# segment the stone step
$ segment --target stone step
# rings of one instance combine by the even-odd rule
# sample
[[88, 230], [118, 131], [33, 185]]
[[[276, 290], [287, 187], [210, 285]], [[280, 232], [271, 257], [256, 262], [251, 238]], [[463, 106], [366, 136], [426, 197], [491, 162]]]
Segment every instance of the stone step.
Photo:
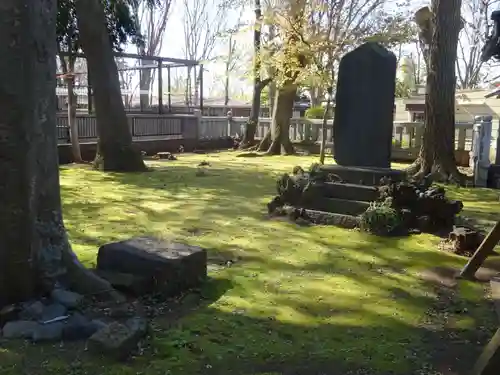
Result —
[[[322, 225], [332, 225], [340, 227], [347, 229], [353, 229], [359, 226], [359, 218], [355, 216], [341, 214], [310, 209], [300, 209], [303, 210], [303, 215], [311, 222], [315, 224]], [[282, 209], [284, 213], [290, 216], [295, 217], [298, 209], [292, 206], [284, 206]]]
[[360, 215], [365, 212], [368, 207], [369, 207], [369, 203], [360, 201], [342, 199], [334, 198], [320, 198], [308, 203], [308, 206], [303, 208], [334, 213], [343, 215], [352, 216], [356, 216]]
[[371, 202], [377, 200], [379, 196], [378, 188], [371, 186], [347, 183], [328, 182], [314, 185], [311, 188], [320, 195], [329, 198], [333, 198], [366, 202]]
[[322, 165], [321, 170], [338, 176], [343, 182], [354, 184], [358, 184], [372, 186], [378, 186], [381, 178], [384, 177], [390, 177], [395, 182], [403, 181], [405, 179], [405, 175], [404, 171], [392, 169], [378, 168], [349, 167], [337, 165]]

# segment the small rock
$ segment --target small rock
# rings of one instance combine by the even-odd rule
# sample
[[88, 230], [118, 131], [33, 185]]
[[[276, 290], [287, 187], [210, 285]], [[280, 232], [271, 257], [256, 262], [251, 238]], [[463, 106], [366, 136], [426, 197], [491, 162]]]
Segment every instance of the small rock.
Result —
[[100, 325], [84, 316], [78, 313], [76, 313], [68, 319], [64, 326], [62, 333], [62, 338], [69, 341], [82, 340], [87, 339], [95, 333], [100, 329], [101, 329], [106, 325]]
[[18, 311], [15, 306], [16, 305], [8, 305], [1, 309], [0, 310], [0, 327], [4, 325], [6, 323], [10, 321], [16, 320], [18, 315]]
[[109, 317], [116, 319], [118, 319], [129, 318], [135, 314], [135, 313], [132, 306], [127, 304], [122, 304], [124, 305], [120, 305], [112, 307], [108, 309], [107, 310]]
[[131, 324], [131, 326], [124, 325], [117, 322], [113, 322], [97, 332], [90, 337], [88, 343], [88, 348], [100, 354], [104, 353], [111, 356], [116, 359], [122, 360], [127, 358], [137, 347], [138, 343], [145, 334], [141, 326], [138, 322]]
[[45, 309], [45, 308], [44, 304], [40, 301], [33, 301], [22, 304], [22, 309], [19, 315], [22, 320], [36, 320], [40, 319]]
[[45, 306], [44, 307], [43, 311], [39, 319], [42, 323], [63, 316], [65, 316], [67, 312], [67, 308], [61, 304], [59, 303], [52, 303], [52, 304]]
[[64, 289], [54, 289], [51, 293], [51, 298], [55, 301], [68, 308], [75, 308], [79, 306], [83, 300], [83, 296], [77, 293], [72, 292]]
[[19, 338], [27, 339], [31, 339], [33, 336], [33, 334], [39, 325], [37, 322], [31, 321], [21, 320], [16, 321], [12, 321], [7, 323], [3, 328], [2, 332], [4, 338], [13, 339], [21, 339]]
[[98, 319], [93, 319], [92, 322], [97, 328], [97, 332], [98, 331], [106, 327], [108, 324]]
[[128, 319], [125, 323], [125, 325], [133, 332], [141, 337], [143, 337], [147, 335], [149, 328], [149, 323], [146, 319], [139, 317], [134, 317], [130, 319]]
[[32, 340], [35, 342], [58, 341], [62, 338], [64, 326], [65, 324], [62, 322], [53, 322], [55, 323], [43, 324], [38, 324], [32, 335]]

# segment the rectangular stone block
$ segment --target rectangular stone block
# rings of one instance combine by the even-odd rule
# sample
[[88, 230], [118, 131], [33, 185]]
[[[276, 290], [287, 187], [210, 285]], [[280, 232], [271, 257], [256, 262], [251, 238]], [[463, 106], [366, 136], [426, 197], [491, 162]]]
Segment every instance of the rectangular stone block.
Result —
[[334, 149], [333, 155], [338, 165], [351, 166], [389, 168], [391, 155], [394, 111], [395, 86], [397, 62], [394, 54], [378, 43], [369, 42], [362, 45], [343, 56], [340, 63], [336, 90], [334, 124], [333, 131]]
[[308, 203], [306, 208], [315, 210], [322, 211], [344, 215], [352, 216], [356, 216], [360, 215], [366, 211], [369, 206], [368, 202], [331, 198], [327, 198], [317, 197], [319, 198]]
[[321, 170], [339, 177], [343, 181], [347, 183], [371, 186], [378, 186], [382, 177], [389, 178], [394, 182], [400, 182], [405, 180], [406, 176], [405, 171], [387, 168], [372, 168], [352, 167], [336, 165], [325, 165], [321, 166]]
[[[327, 183], [317, 184], [318, 194], [329, 198], [336, 198], [340, 199], [360, 201], [365, 202], [370, 202], [374, 201], [378, 199], [379, 195], [378, 189], [372, 186], [368, 186], [348, 183], [326, 182]], [[317, 188], [315, 186], [313, 189]]]
[[150, 237], [139, 237], [128, 240], [102, 245], [98, 252], [97, 265], [98, 271], [106, 271], [123, 273], [141, 276], [152, 277], [154, 281], [154, 291], [159, 292], [167, 296], [175, 296], [189, 289], [199, 286], [207, 278], [207, 257], [206, 250], [196, 246], [166, 241]]

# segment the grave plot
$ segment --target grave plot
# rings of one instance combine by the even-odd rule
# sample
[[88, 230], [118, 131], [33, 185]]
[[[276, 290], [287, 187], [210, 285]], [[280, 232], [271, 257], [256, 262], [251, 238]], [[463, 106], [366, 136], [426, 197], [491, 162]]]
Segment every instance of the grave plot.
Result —
[[[453, 228], [456, 216], [463, 208], [462, 202], [446, 199], [445, 188], [432, 186], [428, 180], [416, 183], [403, 180], [401, 174], [394, 171], [388, 171], [396, 181], [388, 177], [383, 177], [383, 170], [378, 170], [357, 168], [357, 174], [353, 173], [353, 168], [344, 169], [349, 173], [342, 173], [343, 168], [335, 168], [336, 174], [329, 172], [333, 169], [314, 166], [307, 172], [296, 166], [291, 175], [285, 174], [277, 180], [277, 195], [268, 205], [269, 215], [287, 215], [294, 220], [300, 220], [320, 224], [329, 224], [349, 228], [359, 227], [378, 235], [405, 234], [415, 231], [440, 234], [449, 233]], [[359, 178], [361, 182], [381, 177], [378, 183], [369, 185], [351, 182]], [[348, 177], [347, 181], [341, 177]]]

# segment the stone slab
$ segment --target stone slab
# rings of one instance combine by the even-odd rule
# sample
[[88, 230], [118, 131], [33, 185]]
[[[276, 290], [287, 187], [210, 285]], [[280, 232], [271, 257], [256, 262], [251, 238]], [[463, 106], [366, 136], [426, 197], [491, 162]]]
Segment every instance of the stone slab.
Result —
[[490, 166], [488, 172], [487, 187], [490, 188], [496, 189], [500, 189], [500, 165], [494, 164]]
[[333, 198], [320, 198], [322, 199], [317, 199], [309, 203], [307, 207], [304, 208], [322, 211], [344, 215], [352, 216], [356, 216], [360, 215], [366, 211], [369, 207], [369, 203], [365, 202], [349, 200]]
[[334, 146], [333, 155], [338, 164], [347, 166], [390, 168], [391, 159], [396, 72], [397, 68], [397, 60], [395, 55], [380, 44], [373, 42], [368, 42], [344, 55], [340, 62], [336, 89], [335, 108], [333, 131]]
[[99, 354], [105, 354], [119, 360], [124, 360], [136, 349], [139, 342], [148, 332], [148, 322], [141, 318], [138, 317], [127, 320], [124, 324], [114, 322], [104, 327], [92, 335], [89, 339], [88, 343], [89, 349]]
[[160, 292], [167, 296], [175, 296], [191, 288], [197, 287], [207, 278], [207, 255], [206, 250], [199, 247], [157, 239], [152, 237], [140, 237], [104, 245], [99, 249], [97, 260], [97, 270], [102, 271], [108, 271], [126, 273], [141, 276], [153, 277], [155, 283], [154, 288], [156, 292]]
[[310, 188], [317, 190], [318, 194], [328, 198], [333, 198], [366, 202], [371, 202], [377, 200], [379, 196], [379, 192], [377, 188], [370, 186], [355, 184], [345, 183], [327, 182], [311, 186]]
[[395, 182], [399, 182], [405, 180], [406, 176], [405, 171], [387, 168], [373, 168], [351, 167], [337, 165], [333, 164], [334, 165], [327, 165], [321, 166], [321, 170], [338, 176], [343, 182], [347, 183], [371, 186], [379, 186], [381, 178], [388, 177]]
[[306, 209], [305, 213], [307, 216], [313, 223], [321, 225], [332, 225], [340, 227], [346, 229], [353, 229], [359, 226], [359, 220], [357, 216], [344, 215], [340, 214], [321, 211], [316, 210]]

